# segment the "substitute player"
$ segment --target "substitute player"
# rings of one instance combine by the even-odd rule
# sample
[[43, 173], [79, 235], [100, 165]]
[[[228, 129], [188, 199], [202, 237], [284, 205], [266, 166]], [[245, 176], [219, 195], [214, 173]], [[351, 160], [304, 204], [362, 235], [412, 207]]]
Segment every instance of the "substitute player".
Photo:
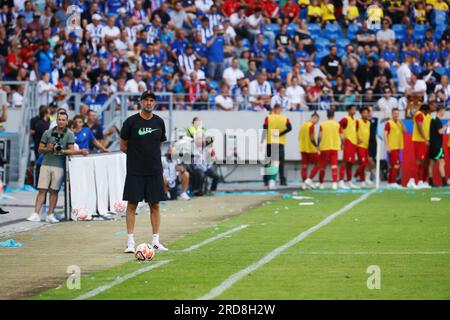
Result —
[[431, 124], [430, 106], [427, 104], [423, 104], [413, 117], [413, 124], [414, 124], [412, 140], [413, 141], [416, 164], [416, 177], [417, 185], [413, 178], [411, 178], [407, 185], [408, 188], [430, 188], [430, 186], [425, 182], [428, 174], [429, 156], [430, 122]]
[[[315, 134], [315, 126], [319, 120], [319, 116], [315, 111], [312, 115], [310, 120], [302, 124], [299, 130], [299, 150], [301, 154], [301, 158], [302, 164], [301, 171], [302, 181], [303, 179], [302, 189], [311, 188], [311, 189], [315, 188], [313, 180], [319, 169], [318, 163], [319, 159], [318, 145], [316, 141]], [[314, 166], [312, 169], [309, 176], [307, 171], [310, 164]]]
[[331, 166], [332, 180], [332, 189], [337, 190], [338, 169], [338, 153], [341, 148], [341, 142], [340, 127], [339, 123], [334, 120], [334, 110], [327, 110], [327, 121], [320, 124], [320, 128], [318, 141], [319, 145], [320, 153], [320, 159], [319, 163], [320, 169], [319, 178], [320, 184], [319, 188], [324, 190], [324, 182], [325, 172], [328, 162]]
[[438, 106], [436, 112], [436, 116], [431, 120], [430, 127], [430, 146], [429, 153], [430, 163], [428, 168], [429, 178], [429, 185], [433, 187], [433, 170], [436, 161], [439, 165], [439, 170], [442, 182], [442, 186], [447, 186], [447, 183], [445, 169], [445, 157], [443, 147], [443, 136], [450, 125], [442, 126], [442, 120], [445, 114], [445, 106]]
[[[340, 177], [339, 188], [343, 189], [347, 189], [351, 188], [358, 189], [360, 188], [352, 182], [352, 167], [354, 163], [357, 150], [357, 142], [356, 121], [354, 117], [356, 113], [356, 106], [352, 105], [348, 107], [348, 115], [339, 121], [344, 138], [343, 145], [343, 156], [342, 163], [340, 169]], [[345, 183], [345, 174], [347, 175], [347, 179], [349, 182], [349, 187]]]
[[141, 110], [134, 115], [127, 118], [123, 124], [120, 136], [120, 150], [127, 155], [127, 172], [123, 196], [123, 200], [128, 201], [126, 218], [128, 238], [125, 253], [134, 253], [135, 249], [134, 232], [136, 209], [139, 202], [144, 200], [149, 204], [151, 213], [150, 217], [153, 233], [152, 246], [159, 251], [168, 250], [159, 241], [160, 215], [159, 201], [164, 200], [165, 198], [163, 187], [163, 172], [161, 160], [161, 147], [166, 138], [166, 133], [164, 121], [158, 116], [152, 113], [156, 105], [156, 96], [147, 90], [140, 96], [140, 104]]
[[388, 153], [389, 162], [388, 181], [388, 186], [391, 188], [398, 189], [402, 187], [397, 183], [397, 179], [399, 175], [400, 165], [400, 154], [404, 147], [404, 133], [406, 133], [406, 128], [403, 123], [400, 119], [400, 113], [398, 108], [392, 108], [392, 117], [386, 124], [384, 130], [384, 136]]
[[357, 139], [358, 143], [357, 148], [357, 153], [359, 162], [359, 166], [355, 172], [355, 177], [358, 177], [362, 187], [369, 187], [370, 185], [366, 183], [366, 178], [365, 171], [369, 161], [369, 149], [370, 131], [371, 123], [369, 119], [369, 109], [366, 107], [362, 107], [360, 110], [361, 118], [356, 121]]

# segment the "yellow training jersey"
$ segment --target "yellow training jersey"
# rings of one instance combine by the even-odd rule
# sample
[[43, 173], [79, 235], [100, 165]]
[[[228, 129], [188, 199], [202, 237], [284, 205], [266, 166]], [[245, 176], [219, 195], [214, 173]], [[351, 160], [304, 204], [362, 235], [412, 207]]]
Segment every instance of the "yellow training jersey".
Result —
[[356, 120], [352, 117], [348, 115], [344, 118], [347, 119], [347, 125], [345, 129], [343, 129], [344, 138], [350, 141], [352, 144], [357, 145], [357, 141], [356, 124]]
[[392, 119], [388, 121], [389, 129], [389, 131], [387, 135], [387, 140], [386, 142], [389, 149], [390, 150], [401, 150], [404, 148], [403, 127], [401, 121], [396, 122], [396, 121], [392, 120]]
[[341, 149], [340, 128], [339, 123], [333, 120], [328, 120], [321, 123], [320, 128], [321, 132], [320, 151], [324, 151], [333, 150], [338, 151]]
[[420, 134], [418, 128], [417, 121], [421, 119], [422, 121], [422, 127], [425, 135], [425, 139], [429, 141], [430, 137], [430, 131], [431, 115], [427, 114], [425, 114], [421, 111], [417, 111], [414, 116], [413, 119], [414, 126], [413, 131], [412, 141], [420, 142], [424, 142], [423, 138]]
[[299, 151], [303, 153], [317, 153], [318, 151], [317, 147], [312, 144], [311, 139], [311, 131], [314, 126], [312, 122], [308, 121], [301, 125], [299, 132]]
[[335, 8], [333, 4], [330, 3], [326, 5], [322, 3], [321, 7], [322, 15], [322, 20], [325, 21], [331, 21], [336, 20], [334, 12], [335, 12]]
[[358, 125], [357, 134], [358, 139], [360, 142], [357, 146], [361, 148], [368, 149], [369, 148], [370, 132], [370, 128], [371, 122], [367, 120], [367, 121], [361, 119], [357, 120]]
[[286, 130], [287, 128], [287, 124], [288, 120], [287, 116], [283, 115], [272, 114], [267, 117], [268, 121], [267, 143], [270, 144], [283, 144], [283, 146], [286, 142], [286, 135], [280, 136], [279, 136], [275, 133], [278, 129], [278, 134]]

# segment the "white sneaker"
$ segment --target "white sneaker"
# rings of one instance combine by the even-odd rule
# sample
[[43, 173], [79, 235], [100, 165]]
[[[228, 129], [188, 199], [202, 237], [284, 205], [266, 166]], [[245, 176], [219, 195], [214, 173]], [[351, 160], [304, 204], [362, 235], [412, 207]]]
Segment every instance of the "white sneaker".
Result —
[[374, 186], [372, 186], [366, 181], [360, 183], [360, 188], [370, 188]]
[[55, 218], [54, 214], [49, 215], [47, 216], [45, 221], [52, 224], [58, 223], [60, 222], [59, 220]]
[[388, 183], [388, 188], [393, 189], [403, 189], [402, 186], [398, 185], [400, 184], [394, 183], [390, 183], [389, 185]]
[[180, 194], [180, 199], [182, 200], [186, 200], [186, 201], [191, 199], [186, 192], [184, 192]]
[[271, 190], [275, 189], [276, 188], [276, 184], [275, 180], [269, 180], [268, 185], [268, 189]]
[[168, 251], [169, 249], [163, 246], [160, 242], [154, 241], [152, 243], [153, 248], [154, 248], [158, 251]]
[[321, 190], [324, 190], [325, 189], [325, 185], [322, 183], [323, 184], [319, 184], [318, 188]]
[[357, 185], [357, 184], [352, 181], [349, 182], [349, 187], [352, 189], [361, 189], [361, 187]]
[[431, 187], [428, 183], [421, 181], [419, 181], [418, 188], [423, 189], [431, 189]]
[[303, 182], [301, 185], [301, 189], [303, 190], [307, 190], [307, 187], [305, 183]]
[[344, 189], [346, 190], [351, 189], [347, 186], [346, 186], [345, 182], [342, 180], [341, 180], [338, 185], [339, 189]]
[[128, 244], [125, 250], [124, 249], [124, 253], [135, 253], [135, 248], [134, 244]]
[[418, 188], [415, 182], [414, 178], [411, 178], [408, 183], [407, 186], [407, 188], [413, 189], [417, 189]]
[[42, 220], [46, 218], [48, 210], [48, 206], [45, 204], [43, 204], [39, 213], [40, 217], [42, 217]]
[[35, 213], [34, 212], [31, 216], [26, 219], [26, 220], [34, 222], [40, 222], [41, 220], [39, 214]]
[[332, 190], [337, 190], [338, 186], [337, 182], [333, 182], [332, 185]]
[[315, 186], [313, 182], [309, 177], [305, 182], [305, 184], [308, 188], [315, 189]]
[[374, 184], [373, 183], [371, 180], [371, 172], [369, 171], [368, 170], [365, 174], [365, 179], [366, 183], [370, 184]]

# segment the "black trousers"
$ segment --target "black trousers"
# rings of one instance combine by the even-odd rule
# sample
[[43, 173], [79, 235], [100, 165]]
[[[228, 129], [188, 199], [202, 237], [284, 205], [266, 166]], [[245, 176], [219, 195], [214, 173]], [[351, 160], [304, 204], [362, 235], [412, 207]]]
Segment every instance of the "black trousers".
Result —
[[220, 177], [217, 172], [216, 168], [214, 166], [204, 171], [199, 168], [195, 168], [197, 167], [192, 168], [192, 188], [194, 193], [199, 192], [203, 193], [203, 189], [206, 177], [208, 177], [212, 179], [211, 188], [210, 186], [210, 191], [216, 191], [217, 187]]
[[[286, 182], [285, 171], [285, 148], [283, 144], [267, 144], [267, 157], [272, 159], [271, 160], [279, 161], [279, 173], [280, 183], [284, 183]], [[265, 185], [268, 181], [268, 178], [265, 174], [263, 177]], [[276, 153], [275, 155], [277, 149], [278, 149], [278, 157]]]

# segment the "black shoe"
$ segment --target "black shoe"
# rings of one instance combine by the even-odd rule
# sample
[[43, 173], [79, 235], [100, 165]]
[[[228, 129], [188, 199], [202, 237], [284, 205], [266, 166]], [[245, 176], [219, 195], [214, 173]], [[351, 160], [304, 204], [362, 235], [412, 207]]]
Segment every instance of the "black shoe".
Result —
[[0, 214], [7, 214], [10, 212], [8, 211], [4, 211], [1, 207], [0, 210]]
[[429, 178], [429, 185], [432, 187], [434, 187], [433, 180], [432, 178]]
[[280, 181], [280, 185], [283, 186], [287, 186], [287, 182], [286, 179], [281, 179]]
[[442, 179], [442, 185], [443, 187], [447, 187], [448, 186], [447, 181], [448, 180], [444, 177], [440, 178]]

